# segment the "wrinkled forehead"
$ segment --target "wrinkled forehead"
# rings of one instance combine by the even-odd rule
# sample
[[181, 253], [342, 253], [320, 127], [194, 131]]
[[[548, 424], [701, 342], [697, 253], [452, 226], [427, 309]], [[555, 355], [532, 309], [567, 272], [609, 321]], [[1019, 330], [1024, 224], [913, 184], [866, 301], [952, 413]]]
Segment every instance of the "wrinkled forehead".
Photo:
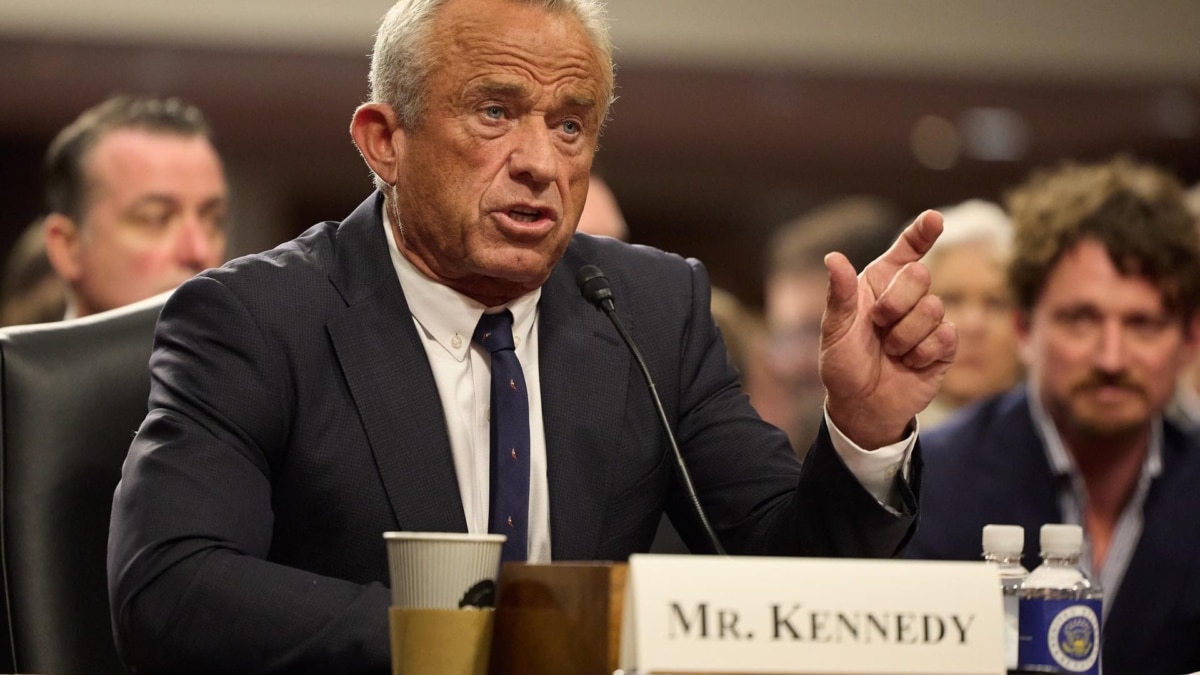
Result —
[[544, 1], [518, 0], [451, 0], [442, 9], [432, 27], [429, 45], [435, 55], [434, 72], [460, 67], [470, 67], [478, 77], [489, 69], [527, 75], [544, 84], [557, 84], [578, 90], [578, 95], [595, 100], [602, 113], [607, 110], [613, 87], [611, 56], [598, 45], [576, 14], [564, 3], [553, 3], [548, 7]]

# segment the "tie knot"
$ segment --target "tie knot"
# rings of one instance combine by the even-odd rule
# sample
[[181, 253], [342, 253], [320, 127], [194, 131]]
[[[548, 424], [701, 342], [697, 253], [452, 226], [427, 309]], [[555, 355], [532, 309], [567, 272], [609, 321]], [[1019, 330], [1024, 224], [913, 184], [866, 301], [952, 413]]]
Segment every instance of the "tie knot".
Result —
[[473, 335], [473, 340], [491, 353], [503, 350], [514, 350], [514, 340], [512, 331], [513, 317], [510, 311], [505, 310], [499, 313], [482, 315]]

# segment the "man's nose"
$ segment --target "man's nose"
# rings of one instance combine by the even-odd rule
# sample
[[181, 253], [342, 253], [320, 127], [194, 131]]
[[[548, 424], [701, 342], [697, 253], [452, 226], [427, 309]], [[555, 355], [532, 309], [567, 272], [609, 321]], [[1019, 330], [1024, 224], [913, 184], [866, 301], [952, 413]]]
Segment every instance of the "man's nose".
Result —
[[1097, 367], [1104, 372], [1113, 373], [1124, 370], [1126, 357], [1125, 338], [1123, 327], [1119, 321], [1111, 320], [1105, 322], [1102, 326], [1097, 347]]
[[179, 264], [199, 271], [219, 264], [223, 251], [224, 235], [204, 218], [197, 215], [187, 216], [181, 226], [175, 244], [175, 257]]
[[982, 334], [986, 332], [987, 324], [987, 310], [983, 302], [977, 301], [963, 302], [952, 311], [946, 311], [946, 317], [955, 324], [960, 335], [965, 333], [974, 334]]
[[537, 184], [545, 184], [553, 182], [557, 177], [558, 153], [552, 137], [553, 129], [548, 128], [542, 118], [532, 118], [521, 121], [518, 131], [517, 144], [510, 157], [510, 171], [515, 178], [527, 180]]

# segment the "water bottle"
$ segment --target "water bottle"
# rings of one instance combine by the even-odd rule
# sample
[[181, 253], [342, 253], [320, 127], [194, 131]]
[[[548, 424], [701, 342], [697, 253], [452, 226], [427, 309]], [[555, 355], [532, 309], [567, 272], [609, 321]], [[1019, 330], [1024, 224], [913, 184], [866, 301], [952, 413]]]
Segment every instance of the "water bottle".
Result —
[[1043, 526], [1040, 533], [1042, 563], [1030, 573], [1021, 586], [1019, 605], [1019, 671], [1036, 673], [1081, 673], [1087, 675], [1098, 675], [1101, 671], [1101, 638], [1102, 588], [1079, 567], [1083, 536], [1081, 526], [1048, 524]]
[[1005, 666], [1008, 671], [1015, 671], [1018, 666], [1019, 620], [1019, 598], [1021, 586], [1030, 573], [1020, 564], [1024, 546], [1024, 528], [1016, 525], [1000, 525], [990, 524], [983, 528], [982, 536], [983, 558], [988, 562], [998, 565], [1004, 606], [1004, 650]]

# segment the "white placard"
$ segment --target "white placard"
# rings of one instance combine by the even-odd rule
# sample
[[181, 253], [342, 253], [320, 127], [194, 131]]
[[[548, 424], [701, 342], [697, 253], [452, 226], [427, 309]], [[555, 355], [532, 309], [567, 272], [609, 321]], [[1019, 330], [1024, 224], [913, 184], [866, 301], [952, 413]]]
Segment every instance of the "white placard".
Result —
[[633, 555], [630, 560], [621, 643], [621, 667], [628, 673], [719, 673], [758, 674], [1003, 675], [1003, 604], [997, 567], [987, 563], [841, 559]]

